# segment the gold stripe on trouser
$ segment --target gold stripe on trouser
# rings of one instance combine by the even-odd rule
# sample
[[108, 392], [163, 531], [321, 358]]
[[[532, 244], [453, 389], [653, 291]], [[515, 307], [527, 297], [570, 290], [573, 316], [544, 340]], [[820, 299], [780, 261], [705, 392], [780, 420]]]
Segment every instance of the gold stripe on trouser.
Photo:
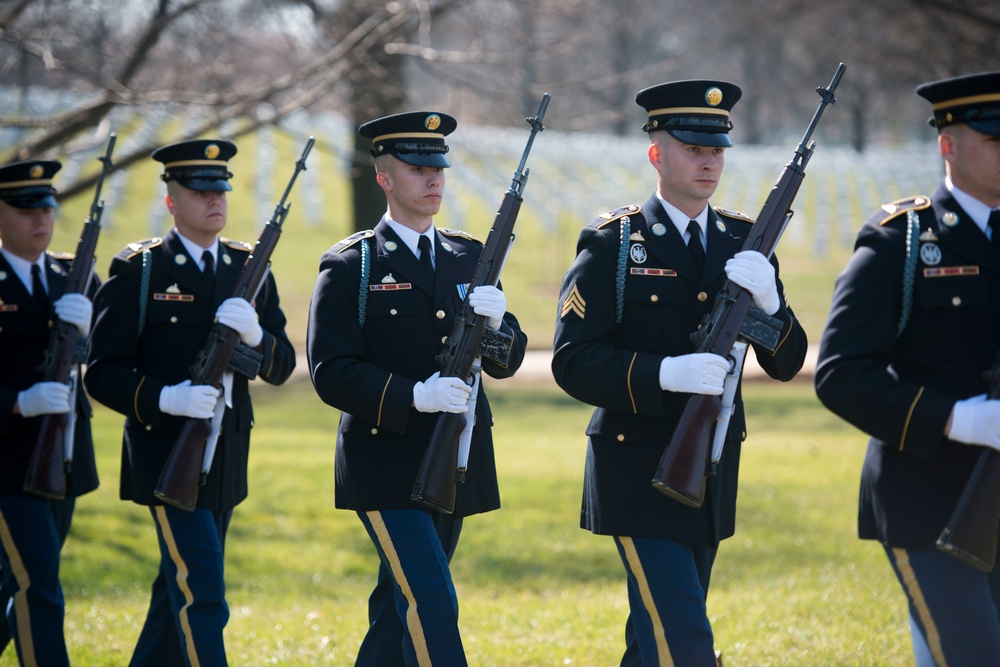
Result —
[[645, 609], [650, 617], [656, 642], [660, 667], [675, 667], [672, 659], [662, 623], [651, 591], [633, 541], [630, 537], [618, 537], [633, 575], [636, 579]]
[[192, 667], [199, 667], [200, 664], [191, 630], [190, 622], [187, 611], [189, 607], [193, 602], [193, 595], [187, 581], [188, 569], [186, 564], [180, 555], [168, 520], [164, 506], [154, 506], [156, 518], [160, 526], [164, 542], [167, 547], [169, 555], [177, 570], [176, 582], [185, 599], [185, 603], [179, 612], [180, 623], [185, 636], [185, 649]]
[[909, 560], [908, 554], [905, 549], [893, 548], [892, 551], [903, 582], [904, 586], [912, 598], [914, 606], [925, 630], [928, 647], [938, 667], [947, 667], [947, 662], [942, 648], [940, 635]]
[[430, 667], [432, 664], [418, 612], [416, 601], [403, 569], [394, 545], [379, 511], [370, 511], [366, 514], [379, 541], [381, 547], [388, 561], [396, 582], [407, 601], [406, 624], [415, 650], [419, 665]]
[[20, 658], [26, 667], [34, 667], [37, 663], [34, 649], [29, 607], [27, 597], [27, 591], [31, 584], [29, 575], [25, 568], [7, 523], [1, 511], [0, 514], [0, 540], [6, 553], [13, 574], [18, 584], [18, 590], [13, 597], [19, 643]]

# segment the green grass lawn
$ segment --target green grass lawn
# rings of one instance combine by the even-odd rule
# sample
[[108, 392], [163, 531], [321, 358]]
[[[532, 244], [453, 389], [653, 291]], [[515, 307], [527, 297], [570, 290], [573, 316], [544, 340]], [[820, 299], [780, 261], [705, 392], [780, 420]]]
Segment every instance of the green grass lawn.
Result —
[[[751, 434], [745, 447], [737, 535], [721, 545], [708, 603], [717, 643], [729, 666], [904, 665], [911, 661], [904, 600], [878, 545], [857, 540], [855, 532], [856, 487], [866, 439], [820, 407], [807, 380], [788, 384], [754, 383], [746, 387]], [[467, 520], [453, 568], [460, 601], [462, 633], [471, 665], [618, 665], [627, 608], [623, 571], [610, 538], [595, 536], [578, 528], [585, 426], [590, 410], [553, 388], [495, 381], [490, 384], [504, 509]], [[256, 414], [249, 499], [236, 510], [227, 545], [227, 596], [232, 615], [226, 634], [231, 665], [351, 665], [365, 629], [366, 602], [375, 574], [374, 551], [354, 514], [333, 509], [333, 456], [337, 412], [318, 401], [307, 379], [299, 377], [286, 387], [255, 386]], [[120, 417], [98, 406], [94, 424], [103, 486], [79, 501], [74, 529], [64, 551], [62, 579], [67, 600], [66, 631], [74, 665], [126, 665], [142, 623], [157, 562], [153, 529], [146, 510], [117, 500]], [[1, 667], [16, 665], [12, 649], [0, 657]]]

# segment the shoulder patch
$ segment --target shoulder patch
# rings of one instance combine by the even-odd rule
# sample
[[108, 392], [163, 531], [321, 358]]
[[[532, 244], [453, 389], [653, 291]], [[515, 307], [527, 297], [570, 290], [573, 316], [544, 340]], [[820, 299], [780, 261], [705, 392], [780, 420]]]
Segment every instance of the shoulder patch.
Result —
[[641, 212], [641, 206], [633, 204], [629, 204], [601, 214], [591, 223], [599, 229], [627, 215], [634, 215]]
[[883, 225], [898, 216], [911, 210], [922, 210], [930, 207], [931, 203], [930, 197], [923, 195], [917, 195], [889, 203], [883, 204], [880, 211], [875, 215], [879, 225]]
[[119, 257], [126, 259], [130, 259], [147, 249], [160, 245], [163, 241], [163, 237], [155, 237], [144, 240], [130, 243], [119, 253]]
[[734, 218], [748, 222], [752, 224], [756, 222], [754, 219], [746, 215], [741, 212], [723, 208], [715, 205], [714, 210], [720, 215], [727, 217]]
[[355, 233], [334, 245], [331, 250], [338, 253], [342, 252], [356, 243], [361, 240], [373, 237], [375, 232], [372, 230], [364, 230]]
[[460, 237], [482, 244], [480, 240], [465, 231], [447, 228], [439, 228], [438, 231], [442, 234], [449, 237]]
[[226, 246], [237, 250], [248, 251], [253, 251], [253, 244], [246, 242], [220, 237], [221, 243]]

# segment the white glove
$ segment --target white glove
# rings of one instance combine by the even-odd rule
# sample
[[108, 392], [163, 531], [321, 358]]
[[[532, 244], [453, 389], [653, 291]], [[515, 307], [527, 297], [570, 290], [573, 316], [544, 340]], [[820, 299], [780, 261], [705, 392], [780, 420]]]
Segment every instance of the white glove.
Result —
[[469, 302], [473, 309], [475, 314], [488, 318], [487, 325], [493, 329], [499, 329], [506, 310], [507, 303], [506, 298], [500, 289], [491, 285], [479, 285], [469, 296]]
[[250, 347], [255, 347], [260, 344], [263, 337], [263, 331], [259, 324], [257, 313], [251, 304], [241, 297], [231, 297], [222, 302], [216, 312], [216, 318], [218, 322], [231, 328], [238, 333], [243, 343]]
[[775, 271], [773, 265], [758, 251], [742, 251], [737, 253], [726, 262], [725, 269], [728, 279], [750, 292], [755, 305], [769, 315], [776, 313], [780, 306], [780, 301], [777, 290]]
[[85, 337], [89, 334], [92, 312], [92, 302], [82, 294], [74, 293], [67, 293], [54, 302], [54, 310], [59, 319], [69, 324], [75, 325], [81, 336]]
[[436, 372], [423, 382], [416, 383], [413, 390], [413, 402], [416, 409], [421, 412], [436, 412], [465, 413], [468, 408], [467, 404], [472, 389], [459, 378], [455, 377], [440, 377], [440, 372]]
[[219, 395], [219, 389], [208, 385], [193, 385], [189, 379], [177, 385], [162, 387], [159, 398], [159, 408], [162, 412], [173, 415], [198, 419], [209, 419], [213, 417], [215, 408]]
[[986, 395], [982, 394], [956, 403], [953, 408], [950, 425], [947, 435], [951, 440], [968, 444], [984, 446], [1000, 450], [1000, 400], [987, 400]]
[[719, 395], [723, 393], [724, 381], [729, 369], [729, 362], [721, 356], [713, 353], [693, 353], [676, 357], [665, 357], [661, 363], [659, 374], [659, 382], [662, 389], [667, 391], [711, 395]]
[[19, 392], [17, 398], [17, 404], [21, 415], [26, 418], [47, 414], [64, 414], [70, 412], [69, 397], [70, 387], [66, 384], [50, 381], [44, 381], [35, 384], [25, 390]]

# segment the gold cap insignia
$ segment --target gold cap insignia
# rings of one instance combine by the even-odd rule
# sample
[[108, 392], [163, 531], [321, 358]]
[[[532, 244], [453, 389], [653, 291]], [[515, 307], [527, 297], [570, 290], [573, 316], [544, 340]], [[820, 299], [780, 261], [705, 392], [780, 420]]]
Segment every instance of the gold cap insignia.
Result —
[[707, 103], [711, 106], [718, 106], [722, 102], [723, 94], [720, 88], [716, 87], [712, 87], [706, 91], [705, 98]]
[[210, 159], [214, 159], [218, 157], [220, 153], [219, 145], [213, 143], [206, 146], [204, 153], [206, 158]]
[[427, 116], [424, 123], [426, 129], [432, 131], [437, 129], [441, 124], [441, 119], [439, 115], [435, 114], [430, 114], [432, 115]]
[[31, 167], [29, 173], [29, 177], [33, 179], [37, 179], [42, 177], [44, 173], [44, 169], [42, 165], [35, 165]]

